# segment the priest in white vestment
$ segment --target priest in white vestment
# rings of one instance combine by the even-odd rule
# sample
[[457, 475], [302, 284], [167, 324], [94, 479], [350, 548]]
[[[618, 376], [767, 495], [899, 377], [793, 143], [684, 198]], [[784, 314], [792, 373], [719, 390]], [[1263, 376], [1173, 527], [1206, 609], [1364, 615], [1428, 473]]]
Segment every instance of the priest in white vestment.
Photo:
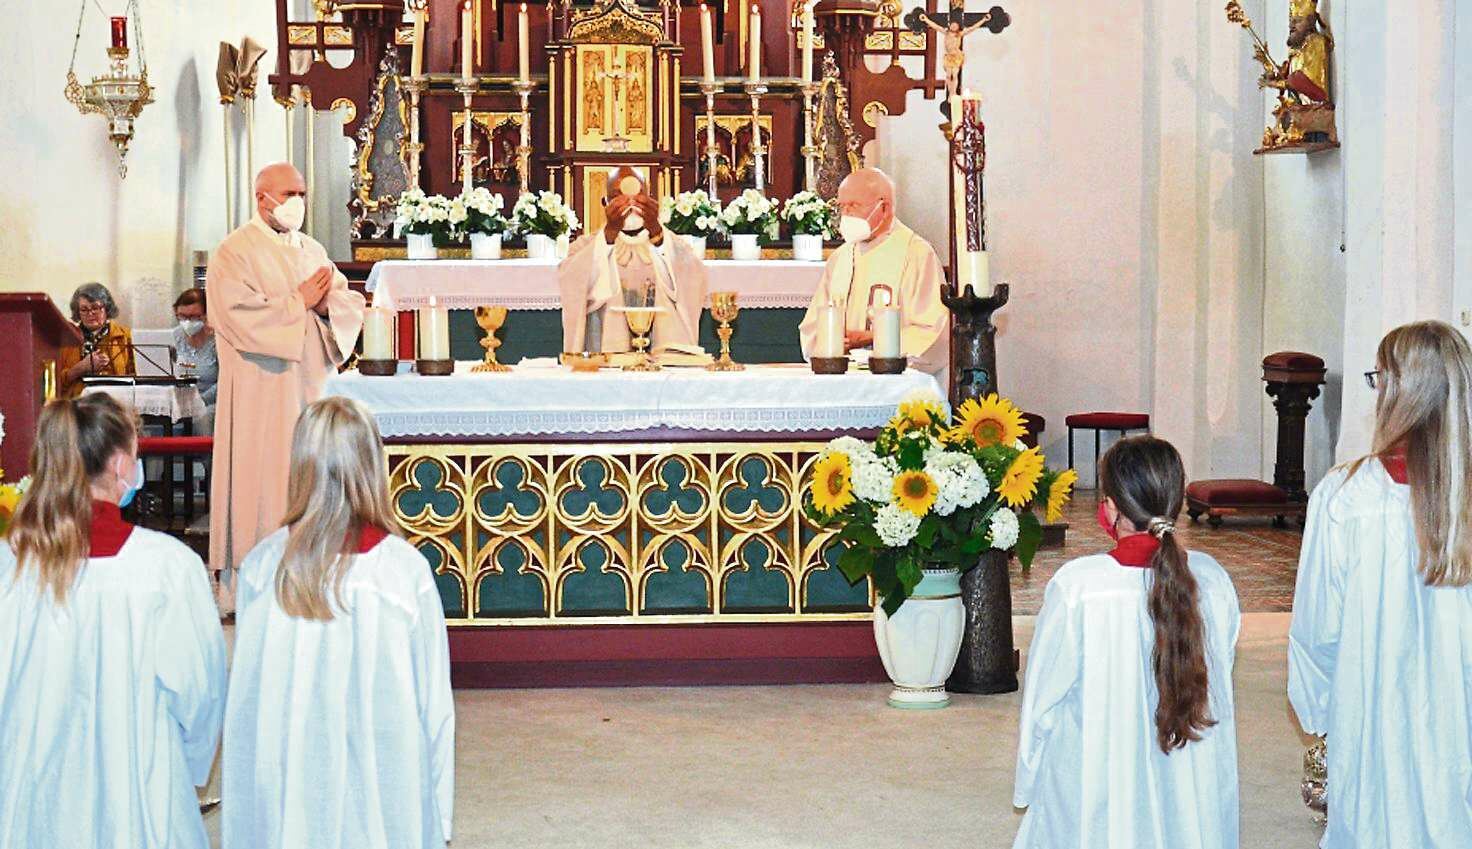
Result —
[[262, 169], [255, 183], [256, 213], [248, 223], [228, 235], [211, 256], [207, 280], [211, 322], [216, 331], [219, 366], [211, 490], [210, 563], [221, 572], [222, 611], [231, 610], [230, 574], [253, 546], [280, 526], [286, 501], [288, 461], [292, 430], [301, 409], [320, 396], [326, 379], [352, 352], [362, 326], [364, 297], [350, 290], [321, 244], [299, 231], [305, 214], [305, 183], [292, 165], [279, 162]]
[[949, 313], [940, 298], [945, 279], [941, 262], [932, 245], [896, 218], [894, 183], [879, 169], [867, 168], [852, 172], [840, 185], [837, 199], [840, 215], [840, 231], [845, 243], [830, 255], [814, 295], [799, 328], [803, 355], [809, 359], [814, 355], [821, 309], [830, 304], [838, 306], [845, 316], [845, 350], [870, 348], [873, 343], [872, 313], [875, 307], [897, 305], [901, 311], [901, 355], [909, 358], [913, 367], [940, 376], [943, 386], [949, 365]]
[[703, 261], [683, 239], [666, 233], [659, 222], [658, 203], [649, 195], [642, 179], [629, 167], [620, 167], [610, 175], [605, 209], [606, 223], [601, 232], [589, 233], [574, 243], [558, 271], [565, 352], [599, 351], [613, 353], [632, 350], [630, 333], [623, 315], [616, 308], [625, 305], [625, 291], [648, 293], [646, 304], [660, 308], [652, 327], [650, 351], [671, 346], [695, 346], [699, 344], [699, 320], [706, 300], [707, 280]]

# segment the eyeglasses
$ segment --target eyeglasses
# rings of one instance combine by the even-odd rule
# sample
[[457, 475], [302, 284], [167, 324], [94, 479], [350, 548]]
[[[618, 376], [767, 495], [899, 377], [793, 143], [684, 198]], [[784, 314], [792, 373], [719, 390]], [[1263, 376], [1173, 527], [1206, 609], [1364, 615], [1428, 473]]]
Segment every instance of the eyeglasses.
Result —
[[79, 314], [105, 314], [107, 309], [104, 305], [98, 304], [86, 305], [79, 306], [78, 311]]
[[1363, 373], [1367, 386], [1372, 390], [1377, 389], [1379, 377], [1382, 372], [1378, 369]]

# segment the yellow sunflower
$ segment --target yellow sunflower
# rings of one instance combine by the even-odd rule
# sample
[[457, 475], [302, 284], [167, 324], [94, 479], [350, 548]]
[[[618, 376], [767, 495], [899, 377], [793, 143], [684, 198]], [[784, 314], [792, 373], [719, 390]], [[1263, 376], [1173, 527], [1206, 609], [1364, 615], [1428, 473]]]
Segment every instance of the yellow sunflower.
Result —
[[939, 403], [928, 397], [902, 401], [895, 416], [888, 425], [901, 435], [912, 429], [924, 429], [933, 424], [943, 425], [945, 421], [945, 412]]
[[1061, 518], [1063, 509], [1070, 499], [1072, 494], [1072, 490], [1078, 478], [1077, 472], [1072, 469], [1068, 469], [1056, 475], [1051, 484], [1047, 494], [1046, 517], [1048, 522], [1056, 522]]
[[815, 466], [812, 487], [813, 504], [817, 510], [830, 515], [838, 513], [854, 502], [854, 495], [851, 480], [851, 465], [847, 454], [835, 451], [827, 454], [819, 460]]
[[1044, 460], [1038, 448], [1034, 447], [1019, 454], [1005, 473], [1001, 482], [997, 489], [999, 495], [1010, 507], [1021, 507], [1031, 502], [1036, 493], [1038, 483], [1044, 471]]
[[953, 438], [971, 437], [980, 448], [1000, 444], [1009, 446], [1027, 434], [1022, 414], [1010, 401], [999, 397], [995, 393], [987, 396], [979, 402], [974, 399], [969, 399], [961, 405], [957, 412], [955, 426], [952, 430]]
[[923, 517], [928, 511], [938, 496], [938, 485], [929, 475], [922, 471], [907, 471], [896, 476], [892, 489], [897, 505], [915, 515]]

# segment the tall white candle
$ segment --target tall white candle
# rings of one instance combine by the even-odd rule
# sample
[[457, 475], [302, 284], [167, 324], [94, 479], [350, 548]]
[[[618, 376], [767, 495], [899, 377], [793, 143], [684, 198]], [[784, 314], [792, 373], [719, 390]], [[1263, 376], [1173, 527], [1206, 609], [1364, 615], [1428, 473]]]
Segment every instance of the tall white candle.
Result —
[[817, 333], [817, 339], [813, 356], [831, 358], [844, 356], [844, 316], [839, 307], [833, 304], [829, 304], [821, 308]]
[[423, 73], [423, 57], [427, 8], [422, 6], [414, 10], [413, 41], [411, 56], [411, 77], [420, 77]]
[[529, 81], [530, 77], [529, 42], [529, 21], [527, 4], [523, 2], [520, 7], [519, 14], [518, 48], [519, 68], [519, 80], [524, 83]]
[[473, 9], [471, 0], [466, 0], [462, 3], [461, 28], [461, 54], [462, 78], [467, 83], [472, 82], [474, 69], [473, 58], [473, 47], [475, 38]]
[[761, 75], [761, 16], [758, 4], [753, 3], [751, 9], [750, 24], [748, 36], [749, 52], [748, 65], [750, 82], [759, 83]]
[[712, 16], [710, 8], [703, 2], [700, 7], [700, 20], [702, 43], [703, 77], [705, 83], [714, 84], [714, 46]]
[[362, 358], [369, 360], [386, 360], [395, 359], [394, 343], [395, 339], [395, 312], [385, 307], [369, 307], [364, 310], [363, 339], [363, 347]]
[[978, 296], [990, 296], [992, 292], [989, 264], [989, 255], [987, 251], [965, 251], [963, 243], [958, 253], [958, 284], [963, 289], [970, 284]]
[[884, 358], [896, 358], [900, 356], [900, 339], [901, 317], [899, 307], [890, 307], [878, 308], [875, 313], [873, 350], [874, 356]]
[[429, 304], [417, 311], [418, 337], [418, 358], [424, 360], [443, 360], [450, 359], [448, 320], [448, 308], [437, 306], [435, 298], [431, 296]]
[[801, 79], [804, 85], [813, 81], [814, 21], [812, 0], [803, 0], [803, 8], [801, 20], [804, 43], [802, 51], [801, 74]]

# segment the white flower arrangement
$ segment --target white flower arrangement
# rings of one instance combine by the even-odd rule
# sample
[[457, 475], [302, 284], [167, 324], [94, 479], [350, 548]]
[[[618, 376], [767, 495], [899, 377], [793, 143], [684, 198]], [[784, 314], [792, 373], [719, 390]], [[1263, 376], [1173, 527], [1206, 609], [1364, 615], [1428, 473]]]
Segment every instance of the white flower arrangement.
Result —
[[680, 235], [707, 237], [719, 231], [722, 224], [720, 204], [711, 198], [706, 191], [698, 189], [693, 191], [684, 192], [672, 198], [664, 197], [660, 204], [660, 222], [667, 230]]
[[897, 548], [908, 545], [917, 534], [921, 521], [921, 517], [897, 504], [889, 503], [879, 508], [875, 515], [874, 528], [881, 542], [887, 546]]
[[422, 190], [410, 189], [401, 194], [396, 209], [395, 229], [401, 235], [433, 235], [445, 240], [451, 236], [459, 222], [464, 222], [466, 214], [465, 207], [440, 195], [427, 196]]
[[721, 213], [722, 222], [729, 233], [739, 235], [755, 235], [769, 237], [777, 222], [776, 213], [776, 204], [760, 192], [753, 189], [747, 189], [729, 203]]
[[989, 536], [992, 549], [1008, 550], [1017, 544], [1020, 533], [1020, 522], [1017, 514], [1013, 509], [1005, 507], [999, 507], [992, 515], [989, 525]]
[[458, 197], [458, 202], [467, 213], [460, 231], [469, 234], [497, 235], [505, 232], [509, 225], [502, 213], [505, 204], [501, 195], [493, 193], [485, 187], [478, 187]]
[[565, 204], [561, 195], [550, 191], [541, 191], [535, 194], [527, 193], [519, 197], [512, 211], [511, 230], [524, 236], [534, 234], [556, 238], [577, 230], [581, 225], [574, 211]]
[[990, 491], [990, 485], [978, 462], [971, 455], [945, 451], [943, 446], [938, 446], [932, 451], [927, 452], [925, 471], [936, 481], [938, 488], [937, 498], [932, 508], [937, 515], [949, 516], [959, 508], [969, 508], [980, 502]]
[[783, 205], [780, 218], [788, 223], [789, 228], [794, 235], [813, 235], [828, 239], [833, 238], [835, 213], [833, 207], [815, 192], [803, 190], [790, 197]]

